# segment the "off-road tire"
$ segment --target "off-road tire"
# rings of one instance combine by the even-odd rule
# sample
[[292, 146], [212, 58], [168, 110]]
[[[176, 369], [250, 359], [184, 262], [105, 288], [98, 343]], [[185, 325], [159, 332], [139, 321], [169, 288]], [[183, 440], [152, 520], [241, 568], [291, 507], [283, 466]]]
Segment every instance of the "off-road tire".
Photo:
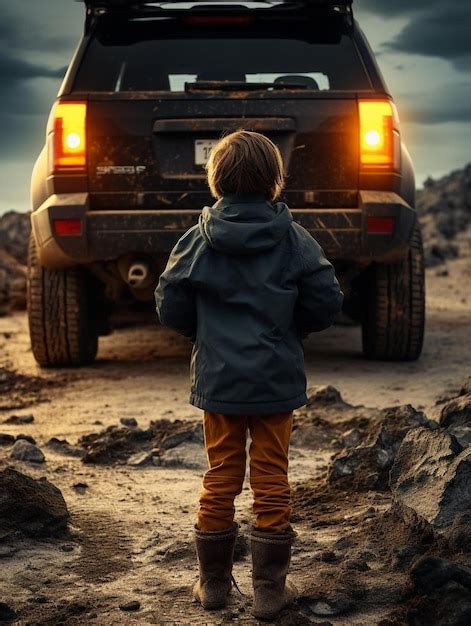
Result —
[[53, 270], [42, 267], [38, 262], [35, 239], [31, 236], [29, 245], [28, 266], [28, 280], [27, 303], [31, 343], [33, 354], [38, 364], [44, 367], [66, 367], [86, 365], [94, 361], [98, 347], [98, 334], [96, 322], [90, 314], [91, 294], [89, 277], [83, 268], [75, 268], [60, 270]]
[[425, 321], [425, 280], [423, 246], [420, 228], [418, 224], [414, 229], [407, 255], [399, 261], [391, 264], [375, 264], [368, 268], [365, 278], [363, 291], [362, 332], [364, 354], [367, 358], [379, 360], [402, 361], [413, 361], [419, 358], [423, 344]]

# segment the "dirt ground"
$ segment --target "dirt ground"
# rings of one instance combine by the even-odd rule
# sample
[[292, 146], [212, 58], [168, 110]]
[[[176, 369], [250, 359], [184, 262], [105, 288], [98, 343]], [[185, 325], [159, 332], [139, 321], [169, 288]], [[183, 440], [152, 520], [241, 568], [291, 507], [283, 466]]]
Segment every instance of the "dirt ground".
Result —
[[[25, 313], [0, 318], [0, 366], [27, 377], [40, 377], [40, 382], [5, 390], [0, 399], [0, 432], [15, 435], [22, 433], [32, 436], [47, 458], [41, 465], [11, 460], [6, 447], [0, 447], [0, 469], [8, 465], [35, 477], [45, 476], [61, 489], [71, 514], [71, 534], [60, 540], [20, 540], [12, 550], [0, 552], [0, 600], [16, 610], [20, 624], [195, 624], [256, 623], [250, 616], [250, 563], [245, 542], [240, 543], [234, 574], [244, 597], [233, 591], [229, 608], [209, 615], [190, 601], [190, 587], [197, 577], [192, 544], [192, 527], [203, 468], [84, 464], [82, 460], [45, 445], [51, 437], [65, 439], [74, 446], [81, 437], [119, 423], [121, 418], [134, 418], [143, 429], [154, 419], [201, 420], [201, 412], [188, 404], [188, 344], [156, 325], [122, 329], [101, 340], [98, 360], [93, 366], [77, 370], [42, 370], [36, 366], [30, 351]], [[415, 364], [370, 363], [361, 357], [359, 327], [342, 325], [310, 338], [305, 347], [309, 385], [329, 384], [335, 386], [349, 404], [380, 408], [408, 403], [434, 417], [438, 409], [434, 403], [445, 393], [454, 391], [458, 382], [471, 372], [470, 338], [471, 334], [471, 254], [448, 263], [448, 274], [441, 268], [428, 270], [428, 323], [423, 357]], [[323, 523], [313, 524], [317, 506], [314, 499], [309, 517], [294, 513], [299, 540], [293, 556], [292, 577], [302, 591], [332, 547], [355, 531], [354, 519], [367, 515], [373, 505], [380, 512], [389, 504], [388, 496], [369, 491], [352, 502], [344, 501], [321, 511]], [[322, 440], [315, 447], [292, 446], [290, 472], [293, 485], [322, 479], [334, 449], [329, 441]], [[389, 610], [367, 602], [347, 616], [313, 617], [301, 605], [283, 614], [278, 624], [348, 624], [365, 626], [379, 624]], [[238, 520], [245, 530], [250, 521], [250, 489], [246, 486], [237, 504]], [[34, 414], [33, 423], [17, 425], [1, 423], [11, 415]], [[119, 608], [130, 600], [140, 602], [138, 611], [126, 611]], [[335, 578], [335, 563], [330, 574]]]

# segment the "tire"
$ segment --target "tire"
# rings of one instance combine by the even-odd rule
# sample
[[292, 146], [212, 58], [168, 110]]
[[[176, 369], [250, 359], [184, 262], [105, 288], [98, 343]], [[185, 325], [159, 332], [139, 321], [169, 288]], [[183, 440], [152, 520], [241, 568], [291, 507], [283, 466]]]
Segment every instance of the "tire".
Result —
[[65, 367], [86, 365], [92, 363], [96, 357], [98, 346], [98, 329], [96, 323], [90, 314], [90, 305], [92, 301], [89, 277], [83, 268], [74, 268], [62, 270], [53, 270], [42, 267], [38, 261], [34, 237], [30, 236], [28, 266], [28, 281], [27, 304], [32, 352], [38, 364], [44, 367]]
[[368, 269], [363, 291], [362, 334], [364, 355], [370, 359], [396, 361], [413, 361], [418, 359], [422, 351], [425, 325], [425, 279], [423, 247], [420, 226], [415, 226], [408, 253], [404, 258], [394, 264], [375, 264]]

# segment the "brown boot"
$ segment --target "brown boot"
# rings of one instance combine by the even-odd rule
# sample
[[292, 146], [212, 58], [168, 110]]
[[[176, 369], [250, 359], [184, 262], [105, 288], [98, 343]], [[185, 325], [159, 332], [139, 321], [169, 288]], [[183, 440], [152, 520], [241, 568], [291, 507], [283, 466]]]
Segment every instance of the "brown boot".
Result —
[[204, 609], [211, 610], [221, 609], [226, 606], [231, 587], [231, 579], [234, 549], [238, 527], [235, 523], [231, 528], [222, 531], [204, 532], [196, 529], [196, 548], [199, 566], [199, 580], [195, 585], [193, 589], [194, 598], [200, 602]]
[[274, 619], [280, 612], [297, 598], [298, 592], [295, 586], [291, 583], [286, 581], [286, 577], [289, 567], [291, 555], [291, 546], [296, 533], [292, 531], [274, 534], [258, 531], [253, 531], [251, 537], [253, 571], [252, 575], [254, 591], [254, 604], [252, 613], [257, 619], [270, 621]]

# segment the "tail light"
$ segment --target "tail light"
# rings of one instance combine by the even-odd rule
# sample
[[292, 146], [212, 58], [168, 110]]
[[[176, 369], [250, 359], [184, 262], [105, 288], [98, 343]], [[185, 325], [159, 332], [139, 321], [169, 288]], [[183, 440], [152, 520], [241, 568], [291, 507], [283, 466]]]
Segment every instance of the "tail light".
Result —
[[359, 100], [360, 139], [360, 153], [361, 165], [363, 169], [377, 168], [382, 169], [398, 169], [400, 156], [399, 127], [399, 122], [395, 106], [390, 100]]
[[87, 106], [86, 102], [71, 101], [59, 102], [55, 103], [48, 122], [48, 138], [49, 168], [51, 172], [65, 172], [86, 169], [86, 122]]

